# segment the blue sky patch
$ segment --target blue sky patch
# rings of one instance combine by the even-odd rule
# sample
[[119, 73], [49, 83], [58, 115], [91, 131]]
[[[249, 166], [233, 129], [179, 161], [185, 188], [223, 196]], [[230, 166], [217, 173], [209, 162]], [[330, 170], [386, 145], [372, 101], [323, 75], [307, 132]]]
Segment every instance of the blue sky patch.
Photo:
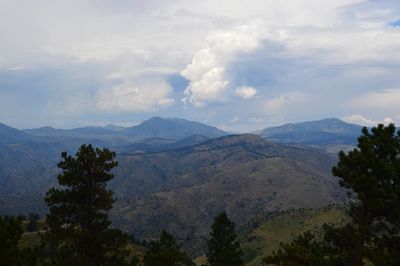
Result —
[[389, 26], [394, 27], [400, 27], [400, 19], [398, 19], [389, 23]]

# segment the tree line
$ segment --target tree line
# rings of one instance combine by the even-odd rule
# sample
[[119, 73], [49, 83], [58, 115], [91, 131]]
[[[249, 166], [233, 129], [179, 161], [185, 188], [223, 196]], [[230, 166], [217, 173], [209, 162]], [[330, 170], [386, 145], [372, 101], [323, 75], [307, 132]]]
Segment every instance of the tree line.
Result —
[[340, 185], [347, 189], [350, 200], [348, 214], [350, 222], [340, 227], [325, 225], [323, 229], [323, 236], [319, 237], [309, 231], [294, 238], [292, 242], [281, 244], [281, 248], [271, 256], [264, 259], [265, 264], [280, 265], [343, 266], [351, 265], [358, 266], [366, 265], [385, 266], [393, 266], [400, 265], [400, 132], [396, 132], [394, 123], [387, 126], [379, 125], [371, 129], [363, 128], [362, 133], [358, 140], [357, 148], [347, 153], [339, 152], [339, 161], [332, 171], [334, 175], [340, 178]]
[[[194, 265], [191, 259], [177, 244], [173, 235], [163, 229], [158, 240], [151, 241], [145, 245], [147, 250], [142, 258], [132, 255], [129, 249], [129, 243], [134, 241], [132, 237], [118, 229], [112, 228], [107, 212], [111, 209], [115, 199], [112, 191], [107, 188], [107, 184], [113, 177], [110, 171], [118, 165], [115, 152], [105, 149], [94, 148], [90, 145], [82, 145], [74, 156], [68, 155], [65, 151], [61, 155], [62, 159], [57, 165], [62, 171], [58, 178], [59, 187], [50, 189], [44, 198], [49, 210], [45, 218], [45, 229], [40, 233], [41, 245], [33, 248], [19, 248], [18, 244], [23, 233], [22, 222], [27, 217], [0, 217], [0, 265], [12, 266], [17, 265], [98, 266], [102, 265], [107, 266], [141, 265], [148, 266]], [[242, 255], [235, 231], [235, 226], [228, 218], [227, 213], [223, 212], [214, 218], [212, 227], [211, 238], [208, 243], [207, 257], [210, 265], [223, 265], [227, 262], [231, 265], [243, 265]], [[27, 228], [28, 232], [37, 227], [37, 216], [30, 213]]]
[[[50, 210], [45, 219], [45, 229], [40, 233], [41, 245], [33, 248], [19, 248], [18, 244], [23, 232], [21, 224], [22, 219], [17, 217], [0, 217], [0, 265], [86, 265], [91, 266], [110, 265], [136, 265], [153, 266], [194, 265], [191, 259], [177, 244], [174, 236], [164, 230], [160, 233], [159, 239], [147, 243], [146, 251], [143, 257], [133, 256], [128, 244], [132, 238], [125, 233], [112, 227], [107, 213], [115, 201], [112, 191], [107, 188], [107, 184], [114, 176], [109, 172], [118, 165], [115, 152], [105, 149], [94, 148], [90, 145], [82, 145], [74, 157], [64, 152], [58, 166], [63, 171], [58, 177], [59, 187], [50, 189], [44, 198]], [[363, 128], [357, 147], [348, 153], [340, 152], [338, 164], [331, 170], [340, 180], [340, 185], [348, 190], [349, 200], [348, 215], [351, 221], [343, 226], [324, 225], [322, 236], [307, 232], [293, 238], [291, 242], [281, 244], [280, 249], [262, 260], [267, 265], [353, 266], [370, 265], [383, 266], [400, 265], [400, 132], [396, 132], [395, 126], [391, 124], [387, 126], [379, 125], [371, 129]], [[214, 218], [206, 251], [207, 265], [213, 266], [244, 265], [243, 255], [235, 230], [235, 226], [229, 219], [226, 213], [222, 212]]]

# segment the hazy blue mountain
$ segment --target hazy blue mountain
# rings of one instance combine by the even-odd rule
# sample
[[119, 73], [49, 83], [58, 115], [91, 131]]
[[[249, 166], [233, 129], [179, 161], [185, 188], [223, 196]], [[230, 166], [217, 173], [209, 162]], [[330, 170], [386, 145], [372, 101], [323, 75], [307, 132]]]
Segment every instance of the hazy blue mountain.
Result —
[[198, 122], [190, 121], [184, 119], [172, 118], [168, 118], [154, 117], [148, 120], [147, 120], [136, 126], [124, 129], [119, 131], [126, 135], [140, 139], [143, 139], [151, 137], [157, 137], [171, 139], [180, 139], [192, 136], [193, 135], [202, 135], [206, 137], [213, 138], [222, 136], [227, 134], [225, 132], [215, 127], [209, 126]]
[[51, 137], [66, 137], [85, 138], [83, 139], [92, 138], [107, 138], [118, 137], [119, 135], [116, 131], [110, 128], [102, 127], [96, 127], [86, 127], [70, 129], [57, 129], [50, 127], [43, 127], [32, 129], [27, 129], [23, 130], [25, 133], [36, 136]]
[[211, 138], [219, 137], [227, 134], [216, 127], [209, 126], [198, 122], [190, 121], [183, 119], [154, 117], [144, 121], [138, 125], [130, 127], [123, 127], [112, 125], [108, 125], [104, 127], [86, 127], [71, 129], [57, 129], [50, 127], [44, 127], [33, 129], [28, 129], [24, 130], [25, 133], [36, 136], [49, 137], [70, 137], [86, 139], [99, 139], [107, 141], [122, 142], [135, 142], [153, 138], [158, 138], [178, 140], [195, 135], [203, 135], [204, 137]]
[[340, 144], [352, 145], [356, 144], [358, 136], [361, 134], [361, 126], [344, 122], [344, 121], [334, 118], [330, 118], [321, 120], [297, 123], [291, 123], [276, 127], [267, 128], [263, 130], [256, 132], [259, 135], [269, 140], [284, 143], [309, 144], [319, 145]]
[[127, 146], [121, 147], [118, 149], [118, 153], [125, 154], [148, 153], [158, 152], [175, 149], [199, 144], [211, 139], [202, 135], [194, 135], [183, 139], [178, 140], [161, 138], [157, 137], [148, 138], [134, 143]]
[[125, 128], [123, 126], [119, 126], [111, 124], [104, 126], [104, 129], [106, 129], [114, 131], [119, 131]]
[[0, 123], [0, 144], [13, 144], [23, 142], [29, 140], [31, 137], [23, 132], [17, 129], [8, 126], [4, 124]]
[[210, 140], [210, 138], [200, 134], [196, 134], [180, 140], [170, 145], [172, 149], [173, 148], [180, 148], [182, 147], [196, 145], [204, 142]]
[[[31, 135], [23, 131], [1, 124], [0, 125], [0, 214], [17, 212], [21, 210], [39, 212], [43, 212], [43, 196], [51, 184], [55, 184], [57, 172], [57, 163], [60, 159], [61, 152], [65, 151], [74, 154], [81, 145], [85, 143], [89, 143], [95, 146], [112, 148], [115, 142], [92, 138], [82, 138], [74, 137], [74, 134], [54, 134], [55, 129], [49, 128], [41, 128], [43, 136], [39, 136]], [[91, 131], [85, 127], [82, 132], [86, 130]], [[51, 132], [46, 134], [43, 132]]]

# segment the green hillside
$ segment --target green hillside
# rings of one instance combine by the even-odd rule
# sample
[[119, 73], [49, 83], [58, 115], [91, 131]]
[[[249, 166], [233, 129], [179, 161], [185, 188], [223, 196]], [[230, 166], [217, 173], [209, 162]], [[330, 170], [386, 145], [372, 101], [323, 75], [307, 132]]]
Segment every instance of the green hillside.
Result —
[[185, 249], [192, 255], [198, 255], [204, 247], [212, 218], [224, 209], [239, 227], [260, 215], [271, 212], [293, 208], [319, 208], [334, 203], [343, 202], [346, 198], [345, 193], [339, 186], [336, 179], [330, 175], [330, 168], [335, 162], [334, 158], [315, 149], [275, 144], [266, 141], [256, 135], [242, 135], [240, 136], [230, 136], [212, 140], [202, 144], [181, 149], [151, 154], [141, 154], [121, 157], [119, 166], [115, 171], [116, 177], [111, 186], [119, 199], [113, 211], [113, 221], [119, 227], [143, 239], [150, 239], [158, 234], [164, 228], [176, 235], [180, 241], [185, 243]]
[[332, 207], [330, 208], [294, 210], [289, 210], [284, 212], [272, 214], [264, 220], [255, 221], [249, 228], [243, 230], [240, 235], [241, 242], [244, 253], [245, 262], [249, 265], [260, 265], [262, 258], [271, 254], [278, 249], [281, 242], [289, 242], [294, 236], [310, 230], [318, 235], [321, 231], [322, 225], [327, 223], [340, 225], [345, 223], [347, 220], [344, 207]]

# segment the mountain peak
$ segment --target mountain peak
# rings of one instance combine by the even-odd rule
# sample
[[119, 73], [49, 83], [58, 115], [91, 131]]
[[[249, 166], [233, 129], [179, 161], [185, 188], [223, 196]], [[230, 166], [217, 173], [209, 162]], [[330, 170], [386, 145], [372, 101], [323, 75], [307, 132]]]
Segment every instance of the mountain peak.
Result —
[[227, 134], [219, 129], [215, 127], [209, 126], [201, 123], [179, 118], [164, 118], [156, 116], [144, 121], [140, 124], [129, 128], [123, 129], [122, 132], [129, 136], [134, 136], [141, 139], [152, 137], [158, 137], [174, 139], [180, 139], [188, 137], [194, 135], [203, 135], [206, 137], [219, 137]]
[[292, 143], [315, 144], [333, 143], [336, 144], [354, 144], [361, 130], [361, 126], [348, 123], [336, 118], [326, 118], [326, 119], [287, 124], [280, 126], [267, 128], [256, 133], [260, 136], [280, 142]]

